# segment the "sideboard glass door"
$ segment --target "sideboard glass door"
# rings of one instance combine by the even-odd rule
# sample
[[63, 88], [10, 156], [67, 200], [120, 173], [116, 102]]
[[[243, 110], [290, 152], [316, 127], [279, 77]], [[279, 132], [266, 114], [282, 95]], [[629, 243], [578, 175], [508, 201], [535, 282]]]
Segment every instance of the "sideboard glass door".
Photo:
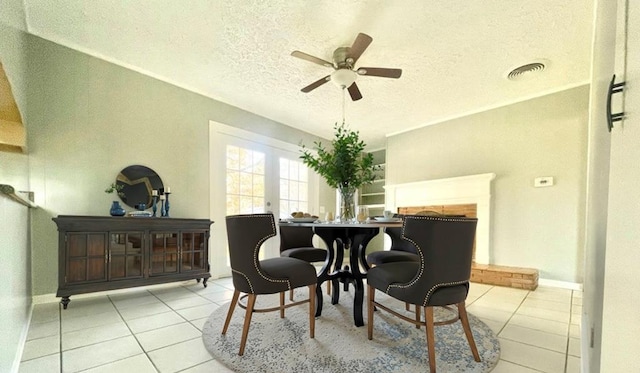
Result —
[[151, 235], [150, 276], [178, 273], [179, 237], [179, 232], [152, 232]]
[[111, 233], [109, 244], [109, 279], [113, 280], [143, 277], [144, 273], [143, 256], [143, 248], [144, 242], [143, 240], [144, 232], [130, 232], [128, 233]]

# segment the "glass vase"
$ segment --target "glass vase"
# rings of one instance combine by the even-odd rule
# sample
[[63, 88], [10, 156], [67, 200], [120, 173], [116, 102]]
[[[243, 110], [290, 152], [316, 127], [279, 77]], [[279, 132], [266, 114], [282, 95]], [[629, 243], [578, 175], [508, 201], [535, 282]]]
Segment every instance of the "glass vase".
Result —
[[355, 221], [356, 214], [355, 203], [355, 196], [356, 188], [347, 186], [339, 188], [339, 190], [341, 201], [340, 221], [349, 223]]

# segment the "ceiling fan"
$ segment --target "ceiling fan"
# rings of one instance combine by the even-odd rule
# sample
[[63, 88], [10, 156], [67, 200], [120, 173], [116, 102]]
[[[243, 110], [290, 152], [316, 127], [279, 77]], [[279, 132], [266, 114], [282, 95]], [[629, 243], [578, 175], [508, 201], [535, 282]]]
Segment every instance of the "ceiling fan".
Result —
[[354, 70], [354, 65], [372, 41], [371, 37], [363, 33], [359, 33], [351, 47], [339, 47], [333, 53], [333, 63], [300, 51], [292, 51], [292, 56], [334, 69], [332, 73], [320, 79], [301, 89], [301, 91], [307, 93], [324, 84], [330, 80], [340, 87], [347, 89], [353, 101], [361, 100], [362, 96], [355, 82], [358, 75], [392, 78], [398, 79], [402, 73], [401, 69], [382, 68], [374, 67], [360, 67]]

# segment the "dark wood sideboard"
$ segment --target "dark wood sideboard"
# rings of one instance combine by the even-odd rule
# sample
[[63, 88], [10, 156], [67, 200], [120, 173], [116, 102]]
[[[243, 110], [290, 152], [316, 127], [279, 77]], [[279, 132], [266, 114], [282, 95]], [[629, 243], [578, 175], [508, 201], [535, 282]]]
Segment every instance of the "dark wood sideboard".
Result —
[[193, 279], [202, 280], [205, 287], [209, 277], [208, 243], [212, 221], [205, 219], [188, 219], [133, 217], [68, 216], [62, 215], [52, 219], [57, 224], [59, 235], [59, 268], [57, 297], [62, 297], [61, 302], [65, 310], [70, 302], [70, 295], [188, 280]]

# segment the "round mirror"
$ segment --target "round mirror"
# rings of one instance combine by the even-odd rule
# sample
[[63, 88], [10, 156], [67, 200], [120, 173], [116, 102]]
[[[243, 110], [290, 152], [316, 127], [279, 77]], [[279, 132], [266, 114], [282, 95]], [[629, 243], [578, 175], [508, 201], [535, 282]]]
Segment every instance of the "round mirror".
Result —
[[152, 191], [157, 190], [162, 191], [164, 187], [161, 179], [157, 173], [151, 169], [147, 167], [139, 165], [125, 167], [117, 176], [116, 183], [122, 187], [122, 193], [121, 198], [124, 203], [132, 208], [136, 208], [136, 205], [143, 203], [149, 208], [152, 204]]

